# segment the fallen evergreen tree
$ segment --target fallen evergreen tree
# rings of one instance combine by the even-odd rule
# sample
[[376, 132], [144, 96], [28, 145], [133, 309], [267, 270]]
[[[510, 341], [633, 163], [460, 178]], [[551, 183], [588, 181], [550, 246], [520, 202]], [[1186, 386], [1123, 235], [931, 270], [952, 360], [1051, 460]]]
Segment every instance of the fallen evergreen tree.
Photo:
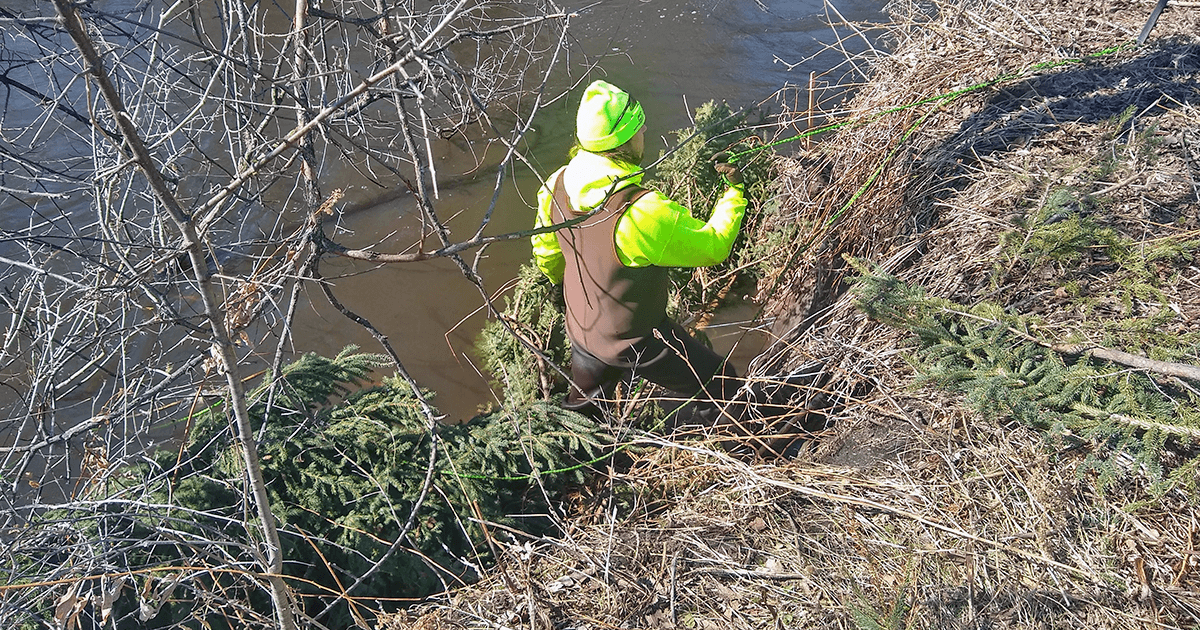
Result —
[[[279, 395], [269, 400], [265, 385], [252, 394], [251, 413], [258, 431], [263, 472], [283, 543], [285, 573], [304, 615], [329, 627], [348, 627], [423, 596], [472, 581], [498, 545], [513, 541], [513, 532], [541, 533], [553, 528], [556, 495], [584, 477], [588, 463], [611, 452], [611, 437], [589, 419], [540, 401], [498, 409], [460, 425], [442, 426], [431, 436], [410, 387], [396, 376], [369, 383], [373, 370], [390, 365], [386, 358], [349, 347], [332, 359], [310, 354], [287, 366], [279, 376]], [[113, 566], [136, 567], [137, 571], [104, 585], [112, 595], [104, 610], [118, 628], [241, 627], [249, 620], [270, 623], [271, 603], [252, 570], [259, 542], [243, 522], [245, 470], [222, 401], [191, 415], [187, 440], [177, 448], [162, 446], [145, 463], [122, 473], [105, 498], [49, 514], [47, 521], [60, 523], [52, 535], [89, 547], [89, 555], [107, 557]], [[25, 563], [52, 561], [37, 552], [55, 545], [16, 546]], [[53, 616], [54, 601], [46, 599], [47, 616]]]

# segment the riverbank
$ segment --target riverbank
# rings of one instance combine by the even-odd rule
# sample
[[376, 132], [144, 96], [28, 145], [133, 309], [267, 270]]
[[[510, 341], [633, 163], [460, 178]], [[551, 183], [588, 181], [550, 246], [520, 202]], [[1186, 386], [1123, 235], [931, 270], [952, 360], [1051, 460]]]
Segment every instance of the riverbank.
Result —
[[[845, 107], [854, 124], [830, 132], [810, 151], [783, 161], [779, 210], [761, 229], [792, 235], [771, 256], [776, 273], [758, 285], [775, 340], [749, 368], [751, 378], [768, 379], [804, 365], [822, 365], [822, 378], [796, 405], [790, 424], [765, 427], [780, 434], [811, 431], [785, 458], [739, 461], [697, 443], [649, 439], [627, 466], [610, 469], [560, 507], [561, 538], [532, 540], [494, 531], [497, 564], [482, 581], [391, 618], [385, 628], [565, 627], [802, 628], [1182, 628], [1200, 625], [1200, 493], [1196, 486], [1200, 448], [1200, 382], [1187, 370], [1200, 360], [1200, 11], [1169, 5], [1144, 46], [1132, 45], [1155, 3], [1061, 1], [962, 6], [958, 3], [898, 3], [884, 38], [891, 53], [857, 57], [872, 78]], [[956, 95], [892, 111], [937, 95]]]

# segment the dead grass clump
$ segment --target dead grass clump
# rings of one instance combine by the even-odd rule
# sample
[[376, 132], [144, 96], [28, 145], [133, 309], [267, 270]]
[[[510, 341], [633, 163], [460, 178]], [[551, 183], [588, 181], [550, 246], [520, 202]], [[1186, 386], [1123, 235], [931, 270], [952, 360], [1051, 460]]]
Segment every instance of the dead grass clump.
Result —
[[[1193, 10], [1164, 11], [1155, 33], [1167, 37], [1141, 49], [1129, 47], [1079, 64], [1072, 61], [1130, 41], [1142, 26], [1150, 6], [1115, 4], [1110, 8], [1091, 2], [1067, 0], [1056, 2], [1014, 2], [1008, 3], [892, 2], [894, 21], [885, 29], [893, 54], [870, 58], [870, 78], [839, 117], [870, 122], [845, 128], [788, 164], [779, 187], [786, 211], [779, 214], [778, 223], [811, 226], [805, 237], [773, 282], [764, 283], [763, 299], [771, 302], [775, 338], [791, 340], [822, 317], [841, 293], [845, 254], [899, 266], [928, 245], [917, 237], [952, 214], [955, 207], [944, 205], [968, 183], [989, 180], [979, 169], [998, 164], [1016, 167], [1026, 149], [1044, 143], [1048, 132], [1063, 132], [1061, 153], [1069, 155], [1079, 142], [1071, 139], [1071, 130], [1114, 118], [1131, 107], [1141, 116], [1155, 116], [1195, 100], [1199, 15]], [[995, 86], [879, 116], [883, 112], [1016, 73], [1020, 76]], [[959, 234], [965, 247], [997, 226], [990, 220]], [[1053, 70], [1023, 72], [1044, 63], [1063, 63]], [[796, 112], [798, 122], [807, 112]]]

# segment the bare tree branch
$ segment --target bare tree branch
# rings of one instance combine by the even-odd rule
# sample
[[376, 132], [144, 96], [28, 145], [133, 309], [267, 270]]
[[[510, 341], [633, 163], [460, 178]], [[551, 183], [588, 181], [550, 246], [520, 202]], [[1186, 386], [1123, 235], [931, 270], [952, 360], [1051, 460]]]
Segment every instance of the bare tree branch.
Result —
[[212, 353], [220, 359], [226, 379], [230, 403], [233, 409], [246, 468], [267, 546], [265, 567], [280, 626], [283, 630], [295, 630], [290, 594], [281, 577], [283, 559], [274, 517], [268, 497], [252, 429], [238, 360], [214, 291], [202, 242], [194, 222], [183, 210], [164, 179], [111, 81], [78, 13], [68, 0], [55, 0], [55, 5], [68, 31], [88, 63], [88, 67], [117, 123], [126, 146], [142, 172], [149, 180], [153, 191], [181, 234], [204, 305], [204, 313], [211, 330]]

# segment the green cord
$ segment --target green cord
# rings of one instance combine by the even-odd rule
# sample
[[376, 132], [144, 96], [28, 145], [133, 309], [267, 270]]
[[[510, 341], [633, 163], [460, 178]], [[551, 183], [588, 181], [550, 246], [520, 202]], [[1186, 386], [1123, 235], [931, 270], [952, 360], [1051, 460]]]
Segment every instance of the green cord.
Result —
[[843, 128], [861, 126], [886, 115], [911, 109], [929, 103], [953, 100], [965, 94], [999, 84], [1022, 76], [1040, 71], [1083, 62], [1112, 54], [1135, 44], [1130, 41], [1078, 58], [1042, 62], [1021, 70], [1004, 74], [990, 80], [939, 95], [929, 97], [904, 105], [889, 108], [861, 118], [827, 124], [808, 130], [794, 136], [742, 151], [729, 154], [729, 163], [736, 163], [741, 157], [818, 134]]

